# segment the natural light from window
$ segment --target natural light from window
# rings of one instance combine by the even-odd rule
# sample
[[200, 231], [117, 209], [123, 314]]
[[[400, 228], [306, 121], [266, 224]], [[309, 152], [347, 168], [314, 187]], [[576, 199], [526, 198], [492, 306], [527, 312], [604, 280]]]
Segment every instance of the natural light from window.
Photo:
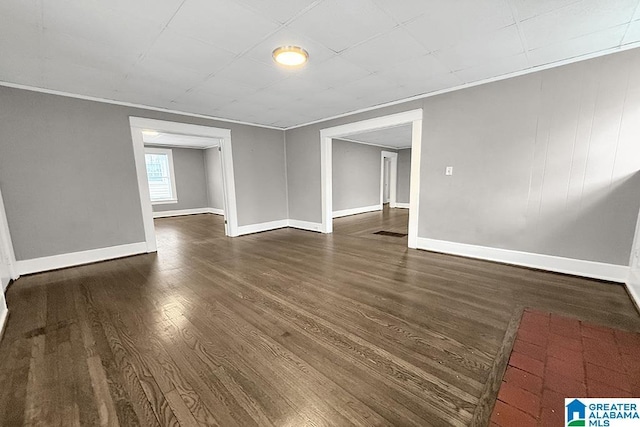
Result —
[[173, 163], [172, 152], [168, 149], [145, 148], [145, 161], [151, 202], [156, 204], [167, 203], [177, 203], [177, 196], [175, 188], [175, 180], [173, 170]]

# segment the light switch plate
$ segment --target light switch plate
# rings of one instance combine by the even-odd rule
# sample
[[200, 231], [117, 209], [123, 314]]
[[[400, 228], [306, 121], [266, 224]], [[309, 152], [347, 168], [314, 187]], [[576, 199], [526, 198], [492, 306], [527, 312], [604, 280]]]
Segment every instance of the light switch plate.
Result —
[[449, 176], [453, 175], [453, 167], [451, 166], [447, 166], [445, 170], [445, 175]]

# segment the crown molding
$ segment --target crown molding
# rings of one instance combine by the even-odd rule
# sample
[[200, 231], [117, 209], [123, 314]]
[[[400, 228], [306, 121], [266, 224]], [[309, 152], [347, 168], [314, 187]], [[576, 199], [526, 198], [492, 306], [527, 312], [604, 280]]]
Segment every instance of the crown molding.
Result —
[[528, 68], [520, 71], [509, 73], [494, 77], [484, 79], [436, 91], [409, 97], [398, 100], [372, 106], [309, 122], [284, 128], [285, 131], [291, 130], [325, 122], [375, 110], [400, 104], [444, 94], [499, 81], [530, 74], [541, 71], [592, 59], [640, 47], [640, 42], [633, 42], [625, 45], [603, 50], [589, 54]]
[[0, 81], [0, 86], [25, 90], [42, 93], [55, 95], [78, 99], [129, 107], [174, 114], [190, 117], [201, 118], [223, 122], [250, 126], [283, 131], [284, 128], [236, 120], [223, 118], [201, 114], [150, 106], [146, 105], [114, 100], [105, 98], [89, 96], [67, 92], [31, 86], [3, 81]]
[[413, 101], [461, 90], [473, 87], [534, 73], [612, 54], [640, 47], [640, 42], [634, 42], [628, 44], [603, 50], [589, 54], [528, 68], [523, 70], [460, 85], [440, 90], [413, 96], [393, 101], [359, 109], [297, 125], [286, 127], [279, 127], [194, 113], [120, 101], [104, 98], [83, 95], [15, 83], [0, 81], [0, 86], [8, 87], [61, 96], [110, 104], [143, 109], [217, 121], [283, 131], [291, 130], [325, 122]]

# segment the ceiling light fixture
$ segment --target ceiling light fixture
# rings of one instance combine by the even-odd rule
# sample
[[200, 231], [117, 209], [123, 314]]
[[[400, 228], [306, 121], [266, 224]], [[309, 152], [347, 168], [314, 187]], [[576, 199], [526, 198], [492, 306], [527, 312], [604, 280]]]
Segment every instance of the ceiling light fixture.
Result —
[[151, 137], [160, 135], [159, 134], [159, 132], [152, 130], [142, 130], [142, 134], [146, 136], [151, 136]]
[[309, 57], [308, 52], [300, 47], [296, 46], [283, 46], [275, 49], [272, 54], [274, 60], [279, 64], [286, 67], [291, 68], [295, 68], [299, 67], [303, 65], [307, 62]]

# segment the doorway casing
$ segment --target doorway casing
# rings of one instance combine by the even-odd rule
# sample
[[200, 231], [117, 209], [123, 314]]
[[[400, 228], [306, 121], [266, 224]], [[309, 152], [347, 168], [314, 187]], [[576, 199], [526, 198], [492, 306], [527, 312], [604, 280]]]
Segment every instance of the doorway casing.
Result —
[[11, 238], [3, 200], [1, 192], [0, 193], [0, 265], [0, 280], [0, 291], [4, 292], [10, 280], [16, 280], [19, 276], [16, 267], [16, 260], [13, 246]]
[[152, 207], [147, 180], [145, 160], [145, 152], [142, 131], [145, 130], [194, 136], [206, 137], [219, 139], [222, 164], [222, 173], [224, 200], [225, 232], [227, 236], [233, 237], [238, 235], [238, 227], [231, 141], [231, 131], [227, 129], [182, 123], [136, 117], [130, 117], [130, 124], [142, 214], [147, 252], [155, 252], [157, 249]]
[[322, 225], [321, 232], [326, 233], [333, 233], [332, 172], [332, 139], [406, 124], [412, 124], [412, 149], [410, 187], [410, 203], [408, 235], [408, 247], [417, 248], [418, 230], [418, 215], [420, 187], [420, 167], [422, 136], [422, 123], [423, 109], [416, 109], [400, 113], [350, 123], [320, 130], [321, 150], [321, 189], [322, 211]]
[[385, 169], [385, 159], [390, 159], [389, 170], [389, 208], [396, 208], [397, 196], [397, 163], [398, 153], [386, 151], [381, 151], [381, 184], [380, 188], [381, 192], [380, 199], [380, 209], [382, 209], [385, 202], [384, 197]]
[[639, 312], [640, 312], [640, 212], [639, 212], [635, 231], [634, 240], [632, 246], [629, 264], [629, 275], [626, 282], [627, 289]]

